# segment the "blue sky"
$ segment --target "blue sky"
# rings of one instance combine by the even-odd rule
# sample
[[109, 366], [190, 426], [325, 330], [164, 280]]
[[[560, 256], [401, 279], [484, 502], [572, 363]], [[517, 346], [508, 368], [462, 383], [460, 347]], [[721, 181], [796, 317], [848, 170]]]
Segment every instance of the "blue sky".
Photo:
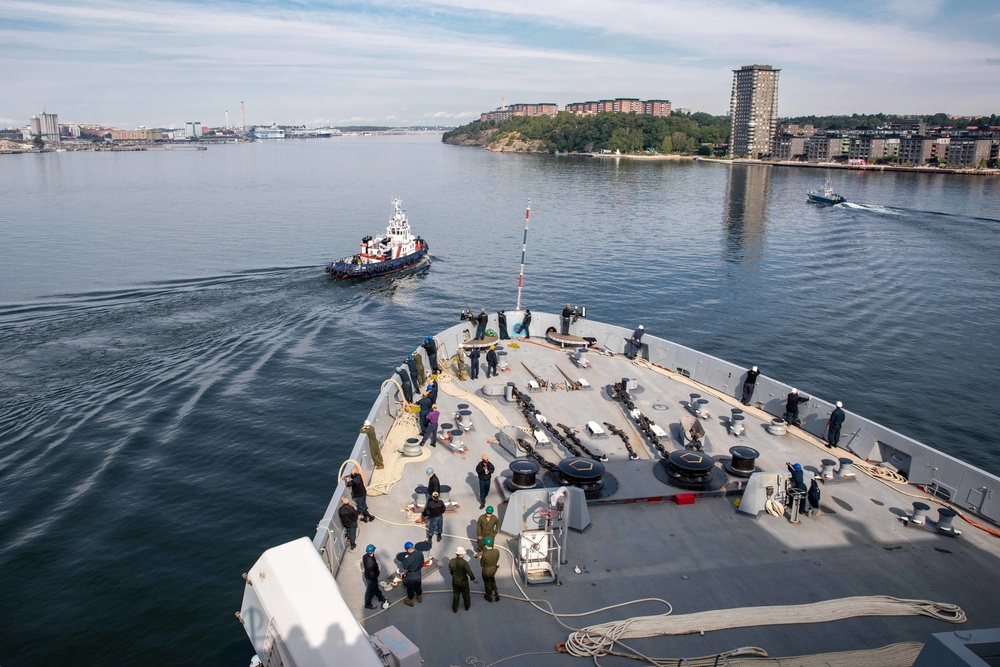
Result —
[[212, 126], [239, 122], [240, 100], [246, 101], [248, 124], [461, 124], [505, 102], [571, 102], [620, 96], [671, 100], [675, 106], [717, 114], [727, 113], [733, 68], [756, 63], [780, 67], [779, 111], [782, 116], [855, 112], [985, 114], [1000, 112], [1000, 4], [994, 0], [840, 0], [836, 2], [777, 0], [423, 0], [373, 0], [363, 3], [280, 0], [219, 2], [88, 0], [0, 1], [0, 125], [22, 125], [42, 108], [59, 114], [61, 122], [101, 123], [123, 127], [181, 126], [190, 119]]

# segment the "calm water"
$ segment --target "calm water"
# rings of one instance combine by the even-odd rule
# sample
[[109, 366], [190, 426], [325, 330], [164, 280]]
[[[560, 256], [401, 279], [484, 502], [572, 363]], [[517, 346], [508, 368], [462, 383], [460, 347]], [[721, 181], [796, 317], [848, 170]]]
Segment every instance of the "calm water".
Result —
[[[0, 157], [0, 573], [0, 665], [67, 664], [246, 664], [252, 651], [236, 619], [245, 571], [265, 548], [313, 532], [336, 483], [335, 475], [383, 378], [421, 338], [456, 321], [462, 307], [513, 308], [526, 199], [533, 200], [524, 301], [532, 309], [556, 311], [567, 301], [585, 304], [594, 318], [648, 331], [762, 370], [1000, 474], [996, 379], [1000, 363], [1000, 182], [996, 179], [832, 172], [834, 189], [862, 205], [824, 208], [806, 204], [804, 192], [827, 177], [823, 171], [505, 155], [441, 145], [436, 136], [346, 138], [213, 147], [208, 152], [73, 153]], [[361, 236], [385, 227], [393, 195], [402, 197], [415, 230], [430, 241], [434, 263], [424, 275], [354, 286], [329, 283], [319, 266], [354, 249]]]

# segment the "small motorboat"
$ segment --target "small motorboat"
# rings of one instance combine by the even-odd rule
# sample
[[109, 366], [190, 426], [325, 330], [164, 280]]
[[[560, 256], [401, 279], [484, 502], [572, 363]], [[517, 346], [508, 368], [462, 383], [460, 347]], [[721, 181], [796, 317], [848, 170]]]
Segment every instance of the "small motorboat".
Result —
[[818, 191], [812, 190], [807, 192], [808, 201], [826, 205], [835, 205], [847, 202], [846, 198], [833, 192], [829, 179], [827, 179], [823, 188]]

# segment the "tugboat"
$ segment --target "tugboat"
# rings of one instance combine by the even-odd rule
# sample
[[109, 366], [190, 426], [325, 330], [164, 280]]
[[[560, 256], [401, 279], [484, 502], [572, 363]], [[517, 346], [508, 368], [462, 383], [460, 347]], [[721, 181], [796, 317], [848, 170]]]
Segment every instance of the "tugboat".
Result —
[[844, 203], [847, 201], [844, 197], [833, 192], [829, 179], [828, 178], [822, 190], [818, 191], [808, 191], [807, 196], [810, 202], [828, 205], [834, 205]]
[[393, 198], [394, 212], [385, 233], [373, 237], [369, 235], [362, 238], [360, 249], [360, 253], [335, 261], [326, 266], [325, 271], [334, 279], [370, 278], [395, 273], [414, 267], [422, 262], [428, 255], [428, 245], [422, 238], [413, 236], [399, 198]]

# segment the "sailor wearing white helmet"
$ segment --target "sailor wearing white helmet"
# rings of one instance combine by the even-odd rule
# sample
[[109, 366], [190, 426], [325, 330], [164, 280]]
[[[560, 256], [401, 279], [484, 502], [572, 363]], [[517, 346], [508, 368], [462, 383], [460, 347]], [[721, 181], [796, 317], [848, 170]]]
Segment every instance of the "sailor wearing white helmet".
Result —
[[630, 339], [626, 343], [625, 356], [630, 359], [635, 359], [641, 349], [641, 340], [644, 333], [644, 325], [639, 325], [634, 331]]
[[842, 409], [843, 405], [841, 401], [837, 401], [835, 409], [831, 413], [827, 423], [827, 434], [826, 438], [827, 442], [826, 447], [831, 449], [838, 446], [841, 433], [841, 429], [846, 417], [844, 410]]

